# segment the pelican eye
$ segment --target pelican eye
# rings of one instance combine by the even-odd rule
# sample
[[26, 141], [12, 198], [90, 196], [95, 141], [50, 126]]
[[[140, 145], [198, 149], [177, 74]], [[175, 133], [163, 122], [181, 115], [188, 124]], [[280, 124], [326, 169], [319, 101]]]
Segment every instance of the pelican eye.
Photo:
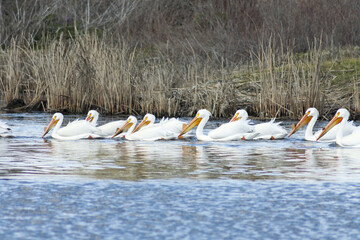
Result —
[[309, 110], [306, 114], [306, 115], [310, 115], [310, 111]]
[[148, 117], [144, 117], [146, 118], [143, 120], [147, 121]]
[[195, 116], [198, 118], [199, 117], [199, 113]]
[[340, 113], [339, 111], [336, 115], [337, 118], [340, 114]]

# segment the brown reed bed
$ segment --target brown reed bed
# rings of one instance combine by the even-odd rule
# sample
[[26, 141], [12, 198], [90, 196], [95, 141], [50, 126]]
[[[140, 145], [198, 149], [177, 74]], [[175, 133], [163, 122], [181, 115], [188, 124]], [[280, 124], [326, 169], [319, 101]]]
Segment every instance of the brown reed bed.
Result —
[[281, 2], [274, 0], [236, 1], [224, 0], [196, 1], [178, 0], [130, 1], [124, 0], [82, 1], [56, 0], [32, 1], [21, 0], [17, 1], [1, 1], [0, 6], [0, 97], [7, 103], [17, 98], [26, 103], [20, 110], [84, 112], [94, 107], [103, 113], [116, 114], [142, 114], [149, 112], [159, 115], [180, 116], [191, 115], [200, 108], [207, 108], [217, 117], [229, 117], [237, 108], [246, 108], [252, 116], [264, 118], [276, 117], [298, 118], [308, 106], [316, 106], [325, 116], [330, 115], [339, 107], [347, 107], [355, 113], [360, 111], [359, 88], [359, 62], [360, 28], [359, 1], [322, 0], [304, 1], [298, 0]]
[[223, 75], [208, 64], [202, 64], [196, 55], [188, 62], [175, 62], [167, 56], [162, 55], [152, 56], [147, 56], [143, 49], [131, 48], [124, 42], [113, 44], [106, 43], [94, 34], [92, 35], [79, 36], [75, 39], [69, 40], [60, 39], [47, 42], [43, 46], [33, 47], [29, 44], [21, 46], [14, 44], [1, 54], [1, 82], [0, 86], [6, 102], [14, 98], [22, 98], [29, 108], [41, 101], [46, 103], [46, 111], [56, 111], [85, 112], [92, 108], [96, 108], [105, 113], [114, 114], [141, 114], [149, 112], [159, 115], [165, 115], [178, 116], [184, 114], [192, 114], [200, 106], [213, 109], [216, 115], [217, 102], [223, 101], [222, 91], [227, 89], [221, 81], [216, 82], [216, 89], [209, 79], [217, 79]]
[[[359, 81], [357, 68], [360, 62], [355, 53], [349, 54], [339, 51], [331, 56], [324, 51], [320, 42], [311, 46], [309, 52], [297, 55], [288, 47], [277, 48], [271, 43], [262, 47], [260, 51], [252, 54], [252, 62], [239, 66], [222, 62], [218, 64], [211, 58], [204, 59], [197, 55], [175, 57], [159, 52], [149, 54], [147, 49], [131, 48], [123, 41], [110, 43], [101, 40], [107, 36], [100, 37], [96, 34], [88, 34], [68, 40], [63, 38], [48, 40], [44, 45], [35, 47], [30, 44], [18, 44], [14, 41], [7, 50], [1, 52], [0, 87], [6, 103], [15, 98], [23, 99], [27, 106], [22, 109], [31, 109], [41, 101], [41, 110], [47, 111], [86, 112], [91, 109], [97, 109], [103, 113], [114, 114], [143, 114], [150, 112], [160, 116], [190, 116], [201, 108], [208, 108], [215, 117], [229, 117], [237, 108], [247, 108], [252, 115], [262, 118], [278, 117], [297, 118], [302, 115], [305, 109], [311, 106], [318, 108], [321, 113], [331, 115], [337, 108], [342, 106], [357, 111], [359, 107]], [[349, 70], [344, 72], [342, 62]]]

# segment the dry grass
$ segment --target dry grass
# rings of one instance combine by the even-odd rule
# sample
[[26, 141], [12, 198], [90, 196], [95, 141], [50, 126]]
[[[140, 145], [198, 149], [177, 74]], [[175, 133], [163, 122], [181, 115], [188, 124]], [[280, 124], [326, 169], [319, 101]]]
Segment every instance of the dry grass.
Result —
[[[178, 116], [191, 115], [201, 108], [208, 108], [215, 117], [228, 117], [238, 108], [246, 108], [254, 115], [262, 118], [279, 117], [297, 118], [302, 115], [305, 109], [312, 106], [318, 108], [320, 112], [330, 116], [337, 107], [346, 107], [355, 111], [359, 109], [359, 80], [357, 67], [360, 63], [354, 56], [337, 54], [329, 57], [323, 49], [320, 41], [310, 47], [310, 51], [304, 54], [295, 54], [288, 46], [278, 48], [271, 42], [256, 53], [252, 53], [252, 60], [250, 64], [240, 66], [229, 64], [224, 60], [218, 64], [212, 58], [204, 59], [195, 53], [191, 56], [182, 55], [174, 58], [172, 54], [161, 53], [149, 54], [146, 49], [132, 48], [127, 45], [126, 41], [109, 43], [101, 40], [107, 36], [100, 37], [96, 34], [81, 35], [69, 40], [62, 38], [47, 41], [44, 45], [35, 47], [30, 44], [19, 44], [15, 42], [5, 51], [1, 52], [0, 85], [6, 102], [14, 98], [23, 98], [29, 110], [40, 102], [47, 103], [40, 106], [49, 111], [86, 112], [93, 107], [104, 113], [115, 114], [143, 114], [150, 112], [160, 116]], [[337, 66], [338, 62], [345, 62], [349, 68], [345, 73], [342, 65]]]
[[135, 1], [119, 0], [88, 1], [54, 0], [35, 1], [21, 0], [16, 1], [4, 0], [0, 4], [0, 95], [7, 102], [15, 98], [23, 98], [29, 110], [43, 102], [40, 109], [48, 111], [86, 112], [93, 107], [104, 113], [139, 114], [151, 112], [157, 115], [181, 116], [191, 115], [200, 108], [207, 108], [217, 117], [228, 117], [238, 108], [246, 107], [251, 114], [265, 118], [279, 116], [295, 118], [300, 116], [306, 108], [312, 106], [329, 115], [337, 108], [341, 106], [360, 111], [358, 66], [360, 55], [337, 50], [339, 46], [360, 44], [360, 28], [359, 1], [322, 0], [318, 1], [282, 1], [280, 5], [278, 0], [234, 1], [214, 0], [208, 1], [173, 0]]
[[141, 51], [136, 48], [130, 48], [123, 42], [117, 42], [112, 45], [98, 40], [101, 39], [94, 34], [76, 37], [78, 38], [69, 41], [62, 38], [48, 42], [43, 46], [35, 48], [29, 45], [21, 47], [15, 44], [2, 53], [1, 87], [5, 94], [5, 100], [8, 101], [13, 98], [23, 98], [29, 107], [41, 100], [47, 103], [47, 111], [57, 111], [85, 112], [92, 108], [96, 108], [105, 113], [141, 114], [149, 112], [159, 115], [165, 115], [178, 116], [182, 114], [191, 114], [201, 107], [212, 109], [216, 116], [224, 116], [226, 109], [229, 105], [227, 94], [231, 88], [226, 82], [226, 76], [225, 69], [216, 69], [209, 64], [202, 64], [196, 55], [187, 62], [173, 62], [168, 56], [146, 57], [143, 50]]
[[301, 116], [308, 107], [316, 107], [322, 113], [324, 106], [324, 90], [325, 84], [321, 77], [320, 68], [322, 52], [322, 48], [321, 43], [313, 45], [308, 53], [297, 59], [292, 49], [281, 47], [278, 51], [270, 40], [269, 45], [263, 46], [262, 50], [258, 53], [253, 55], [253, 59], [251, 67], [253, 71], [249, 78], [256, 90], [255, 106], [255, 110], [259, 116], [263, 117], [284, 116]]

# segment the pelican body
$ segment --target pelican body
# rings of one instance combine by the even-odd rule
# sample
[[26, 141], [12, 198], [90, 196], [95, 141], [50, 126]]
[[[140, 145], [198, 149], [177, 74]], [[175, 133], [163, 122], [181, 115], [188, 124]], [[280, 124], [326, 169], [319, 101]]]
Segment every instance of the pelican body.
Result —
[[55, 113], [52, 118], [48, 126], [44, 130], [44, 134], [43, 132], [42, 139], [52, 128], [53, 130], [51, 136], [56, 139], [63, 140], [73, 140], [89, 138], [98, 138], [100, 137], [99, 132], [96, 127], [93, 126], [89, 123], [85, 121], [77, 121], [73, 122], [62, 128], [60, 128], [63, 122], [63, 114], [59, 113]]
[[[288, 137], [289, 137], [297, 131], [307, 124], [308, 124], [305, 131], [305, 140], [310, 141], [317, 141], [318, 138], [322, 131], [322, 130], [316, 131], [318, 132], [313, 133], [313, 129], [316, 122], [318, 118], [319, 114], [318, 110], [315, 108], [308, 108], [303, 116], [289, 135]], [[325, 134], [322, 137], [320, 141], [323, 142], [334, 142], [336, 139], [336, 135], [339, 128], [338, 124], [337, 126], [335, 126]], [[347, 135], [351, 133], [355, 128], [355, 126], [353, 126], [352, 122], [347, 122], [347, 120], [344, 126], [344, 135]]]
[[100, 126], [98, 126], [96, 127], [98, 118], [99, 118], [99, 113], [95, 110], [90, 110], [85, 120], [86, 121], [88, 122], [99, 130], [99, 132], [98, 134], [102, 137], [109, 138], [113, 136], [118, 128], [121, 128], [126, 121], [124, 120], [113, 121]]
[[344, 131], [350, 115], [349, 111], [343, 108], [342, 108], [338, 110], [333, 118], [325, 127], [321, 132], [317, 139], [318, 140], [322, 138], [324, 136], [332, 129], [336, 126], [338, 126], [338, 129], [336, 133], [336, 144], [341, 146], [344, 147], [360, 147], [360, 127], [355, 127], [352, 133], [345, 136], [344, 135]]
[[143, 129], [137, 129], [136, 133], [135, 131], [135, 127], [137, 123], [137, 119], [133, 116], [129, 116], [127, 120], [123, 126], [117, 130], [113, 137], [117, 136], [121, 133], [125, 133], [124, 137], [128, 140], [137, 140], [150, 141], [154, 141], [162, 139], [172, 139], [176, 137], [173, 132], [165, 128], [160, 123], [159, 125], [155, 124], [151, 126], [144, 127]]
[[160, 122], [160, 123], [155, 124], [155, 117], [153, 114], [147, 113], [139, 124], [133, 131], [133, 134], [141, 129], [151, 128], [158, 127], [159, 131], [163, 131], [165, 129], [168, 133], [169, 136], [169, 132], [173, 132], [173, 137], [175, 138], [181, 133], [183, 129], [186, 125], [186, 123], [179, 120], [175, 118], [168, 119], [164, 119], [164, 117]]
[[[280, 125], [280, 121], [279, 123], [275, 123], [275, 117], [268, 122], [254, 125], [254, 132], [259, 133], [257, 134], [259, 135], [254, 138], [255, 140], [260, 139], [270, 139], [268, 140], [280, 139], [284, 138], [287, 134], [287, 131], [281, 126]], [[247, 120], [248, 116], [248, 114], [246, 110], [242, 109], [238, 110], [237, 110], [230, 122], [232, 122], [240, 120]]]
[[223, 124], [219, 127], [211, 131], [206, 136], [203, 132], [204, 127], [208, 121], [211, 114], [208, 110], [204, 109], [200, 109], [197, 113], [193, 119], [184, 129], [179, 135], [179, 137], [186, 133], [196, 126], [198, 126], [196, 132], [196, 136], [198, 140], [203, 141], [224, 141], [252, 139], [259, 134], [253, 132], [253, 127], [248, 124], [247, 121], [241, 120], [243, 121], [236, 121], [228, 123]]

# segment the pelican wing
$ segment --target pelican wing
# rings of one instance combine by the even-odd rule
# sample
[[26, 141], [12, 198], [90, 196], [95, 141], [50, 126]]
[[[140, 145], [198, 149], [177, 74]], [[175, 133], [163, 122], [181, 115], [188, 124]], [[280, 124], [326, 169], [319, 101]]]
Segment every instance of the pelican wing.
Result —
[[336, 141], [337, 144], [344, 147], [360, 147], [360, 127], [355, 127], [352, 133], [347, 135]]
[[174, 133], [178, 135], [179, 134], [182, 132], [184, 126], [186, 126], [186, 123], [175, 118], [172, 118], [170, 119], [160, 123], [162, 128], [167, 129], [169, 131]]
[[150, 141], [154, 141], [162, 139], [173, 139], [177, 138], [178, 134], [168, 130], [158, 125], [154, 125], [143, 129], [131, 134], [128, 138], [130, 140], [139, 140]]
[[123, 120], [118, 120], [120, 121], [116, 121], [110, 122], [106, 124], [102, 125], [96, 128], [99, 130], [100, 130], [100, 135], [106, 137], [110, 137], [114, 135], [117, 129], [122, 127], [125, 123], [127, 121]]
[[79, 135], [84, 134], [94, 134], [101, 135], [101, 133], [98, 129], [87, 122], [85, 121], [79, 120], [81, 121], [77, 121], [74, 123], [68, 124], [68, 125], [62, 128], [61, 128], [57, 131], [57, 135], [59, 135], [65, 137], [70, 137]]
[[235, 121], [223, 124], [217, 128], [209, 132], [208, 136], [213, 139], [221, 139], [225, 138], [241, 133], [248, 133], [252, 131], [253, 131], [254, 127], [250, 125], [249, 124], [249, 120], [237, 120], [239, 121]]
[[271, 121], [264, 123], [257, 124], [253, 127], [255, 127], [254, 131], [260, 134], [254, 139], [279, 139], [283, 138], [288, 134], [285, 128], [281, 126], [280, 127], [281, 122], [275, 123], [275, 119], [274, 117]]

